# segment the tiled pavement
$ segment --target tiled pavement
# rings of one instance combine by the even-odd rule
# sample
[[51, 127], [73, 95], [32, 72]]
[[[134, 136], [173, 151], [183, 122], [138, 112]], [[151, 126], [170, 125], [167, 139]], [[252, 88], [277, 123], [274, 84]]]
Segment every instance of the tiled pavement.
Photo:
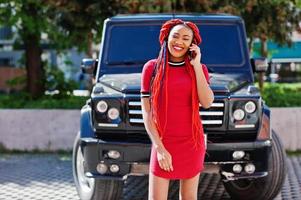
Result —
[[[0, 200], [36, 200], [40, 199], [53, 200], [79, 200], [73, 181], [71, 162], [71, 157], [51, 154], [40, 154], [36, 155], [30, 154], [24, 155], [0, 155]], [[275, 199], [278, 200], [301, 200], [301, 157], [292, 156], [287, 159], [288, 169], [288, 175], [280, 193]], [[230, 199], [228, 194], [226, 193], [218, 175], [214, 174], [202, 174], [199, 187], [199, 193], [200, 199]], [[141, 177], [137, 178], [129, 177], [126, 182], [126, 186], [124, 190], [124, 200], [139, 200], [146, 199], [147, 193], [147, 177]], [[174, 181], [171, 184], [169, 195], [170, 199], [177, 199], [178, 186], [178, 182]]]
[[41, 199], [50, 200], [74, 200], [79, 199], [72, 178], [72, 170], [70, 156], [66, 157], [63, 157], [55, 155], [40, 154], [38, 155], [17, 155], [9, 156], [11, 155], [0, 156], [0, 200], [36, 200]]

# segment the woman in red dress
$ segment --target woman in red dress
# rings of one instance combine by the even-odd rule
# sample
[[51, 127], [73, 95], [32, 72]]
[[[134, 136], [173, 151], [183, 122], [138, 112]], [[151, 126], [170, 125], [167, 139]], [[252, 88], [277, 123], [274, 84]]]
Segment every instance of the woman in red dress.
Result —
[[201, 42], [201, 38], [197, 26], [191, 22], [187, 22], [177, 19], [173, 19], [164, 23], [161, 29], [159, 39], [161, 45], [161, 49], [158, 58], [148, 61], [143, 68], [141, 80], [141, 97], [143, 118], [146, 130], [150, 137], [152, 144], [149, 173], [149, 200], [166, 200], [168, 196], [169, 180], [180, 180], [180, 189], [179, 194], [180, 200], [197, 200], [197, 192], [200, 173], [204, 167], [205, 146], [203, 129], [199, 114], [199, 103], [203, 107], [208, 108], [212, 104], [214, 97], [213, 93], [209, 85], [209, 76], [206, 66], [200, 62], [201, 58], [200, 48], [198, 46]]

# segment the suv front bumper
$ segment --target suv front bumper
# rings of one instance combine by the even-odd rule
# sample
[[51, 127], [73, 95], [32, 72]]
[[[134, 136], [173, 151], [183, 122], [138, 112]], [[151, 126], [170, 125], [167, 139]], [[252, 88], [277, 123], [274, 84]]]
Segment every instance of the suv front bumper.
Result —
[[[93, 138], [80, 138], [80, 145], [83, 152], [85, 162], [84, 163], [85, 176], [104, 179], [125, 179], [129, 175], [148, 175], [149, 158], [150, 159], [151, 144], [134, 143], [112, 142], [105, 141]], [[262, 141], [230, 143], [208, 143], [205, 161], [205, 165], [215, 165], [219, 166], [223, 175], [226, 171], [227, 174], [232, 173], [232, 180], [238, 179], [243, 178], [256, 178], [266, 176], [268, 169], [268, 159], [272, 144], [271, 140], [262, 140]], [[252, 174], [248, 174], [243, 172], [239, 174], [234, 174], [232, 170], [234, 164], [241, 164], [243, 166], [248, 163], [253, 163], [256, 167], [256, 171]], [[244, 151], [245, 155], [242, 159], [236, 160], [232, 157], [233, 151]], [[105, 174], [100, 174], [97, 170], [97, 164], [104, 164], [109, 168]], [[116, 159], [109, 158], [107, 154], [111, 150], [115, 150], [120, 153], [120, 157]], [[119, 171], [114, 173], [110, 171], [110, 166], [114, 164], [119, 165]], [[222, 178], [231, 180], [225, 176]]]

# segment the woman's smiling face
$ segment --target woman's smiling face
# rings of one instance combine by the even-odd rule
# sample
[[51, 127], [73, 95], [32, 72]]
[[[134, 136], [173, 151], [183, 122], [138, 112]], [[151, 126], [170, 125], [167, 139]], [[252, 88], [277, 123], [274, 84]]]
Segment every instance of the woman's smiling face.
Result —
[[188, 51], [193, 39], [193, 32], [190, 28], [185, 26], [186, 25], [179, 24], [181, 25], [177, 25], [172, 28], [168, 37], [168, 47], [170, 59], [170, 61], [176, 62], [183, 61], [187, 51]]

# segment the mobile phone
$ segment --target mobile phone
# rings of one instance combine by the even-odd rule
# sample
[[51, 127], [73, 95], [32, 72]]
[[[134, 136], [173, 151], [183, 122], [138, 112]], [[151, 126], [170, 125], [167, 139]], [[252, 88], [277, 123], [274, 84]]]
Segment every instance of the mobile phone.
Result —
[[196, 57], [196, 53], [194, 51], [190, 51], [189, 50], [188, 55], [190, 59], [190, 60], [195, 58]]
[[[193, 51], [188, 50], [188, 55], [190, 60], [194, 59], [196, 57], [196, 53]], [[194, 44], [195, 44], [193, 41], [190, 47]]]

